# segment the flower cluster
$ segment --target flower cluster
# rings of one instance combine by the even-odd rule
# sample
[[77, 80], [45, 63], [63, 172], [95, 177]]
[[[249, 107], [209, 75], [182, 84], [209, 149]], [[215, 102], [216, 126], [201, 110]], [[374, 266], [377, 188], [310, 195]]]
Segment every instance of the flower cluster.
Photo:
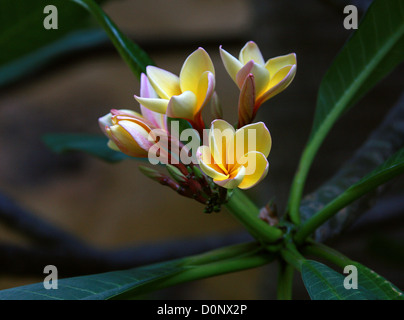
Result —
[[[193, 198], [206, 205], [206, 212], [216, 211], [220, 210], [220, 205], [227, 201], [230, 191], [235, 188], [247, 189], [253, 187], [265, 177], [268, 171], [268, 158], [272, 142], [270, 133], [263, 122], [253, 123], [258, 110], [263, 103], [288, 87], [296, 74], [296, 55], [293, 53], [264, 61], [261, 51], [255, 43], [250, 41], [241, 50], [237, 59], [220, 46], [220, 56], [229, 75], [239, 88], [238, 121], [234, 126], [221, 119], [215, 119], [207, 129], [202, 116], [202, 111], [209, 102], [213, 106], [212, 112], [215, 117], [221, 118], [221, 109], [215, 89], [215, 69], [209, 54], [202, 48], [196, 49], [185, 61], [178, 76], [166, 70], [149, 65], [140, 80], [140, 94], [134, 96], [140, 105], [141, 113], [128, 110], [114, 110], [99, 119], [101, 129], [109, 139], [109, 147], [133, 157], [151, 159], [151, 154], [166, 166], [169, 176], [152, 168], [141, 166], [141, 171], [149, 177], [172, 188], [182, 195]], [[173, 123], [178, 120], [188, 124], [187, 138], [183, 138], [183, 132], [173, 132]], [[190, 144], [188, 137], [193, 137]]]

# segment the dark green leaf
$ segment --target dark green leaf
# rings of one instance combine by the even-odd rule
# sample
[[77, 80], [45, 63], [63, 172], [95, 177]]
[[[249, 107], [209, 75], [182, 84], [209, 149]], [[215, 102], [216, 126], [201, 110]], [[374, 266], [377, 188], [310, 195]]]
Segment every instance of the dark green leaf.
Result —
[[309, 260], [305, 260], [302, 264], [302, 279], [311, 299], [314, 300], [374, 300], [375, 296], [370, 292], [358, 285], [358, 289], [346, 289], [344, 286], [344, 276], [325, 265], [315, 261]]
[[183, 270], [182, 264], [182, 259], [173, 261], [121, 271], [109, 272], [100, 274], [62, 279], [58, 280], [58, 289], [45, 289], [43, 283], [38, 283], [4, 290], [0, 291], [0, 299], [3, 300], [105, 300], [127, 291], [136, 289], [168, 276], [176, 274]]
[[126, 62], [136, 76], [139, 78], [141, 73], [146, 71], [146, 67], [149, 65], [153, 65], [154, 63], [146, 53], [136, 44], [121, 32], [117, 26], [105, 13], [94, 0], [71, 0], [71, 1], [81, 5], [91, 13], [105, 31], [125, 62]]
[[375, 296], [379, 299], [384, 300], [404, 300], [404, 296], [403, 292], [391, 283], [373, 271], [366, 267], [354, 261], [353, 265], [357, 267], [358, 271], [358, 283], [364, 288], [369, 291]]
[[[105, 36], [101, 35], [97, 30], [88, 28], [93, 28], [90, 22], [88, 13], [77, 5], [64, 0], [55, 0], [50, 2], [45, 0], [26, 1], [24, 0], [0, 0], [0, 47], [3, 48], [0, 57], [0, 85], [4, 85], [20, 76], [32, 71], [36, 69], [43, 64], [49, 62], [51, 58], [65, 52], [65, 50], [72, 50], [93, 45], [105, 40]], [[43, 23], [47, 14], [44, 13], [44, 7], [50, 4], [56, 6], [58, 13], [58, 29], [46, 30]], [[73, 36], [71, 33], [79, 30], [83, 31], [83, 33], [77, 33]], [[99, 3], [103, 1], [97, 0]]]
[[293, 184], [290, 199], [290, 214], [293, 221], [299, 224], [299, 206], [306, 178], [315, 156], [326, 136], [340, 116], [404, 59], [404, 2], [400, 0], [375, 0], [370, 7], [357, 30], [352, 36], [338, 55], [322, 80], [319, 91], [313, 127], [309, 141], [303, 153], [299, 166], [299, 170], [296, 175]]
[[62, 153], [72, 151], [82, 151], [97, 157], [105, 161], [110, 162], [117, 162], [125, 159], [132, 158], [122, 153], [115, 151], [111, 149], [107, 146], [108, 138], [104, 136], [99, 135], [81, 134], [69, 134], [48, 134], [43, 136], [43, 140], [46, 145], [52, 150], [57, 153]]

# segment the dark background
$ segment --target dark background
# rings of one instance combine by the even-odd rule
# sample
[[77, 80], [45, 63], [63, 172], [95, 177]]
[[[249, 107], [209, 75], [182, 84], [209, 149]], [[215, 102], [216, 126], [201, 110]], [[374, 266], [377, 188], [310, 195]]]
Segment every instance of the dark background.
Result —
[[[104, 46], [68, 57], [25, 81], [16, 84], [0, 92], [0, 189], [29, 211], [74, 235], [84, 242], [97, 248], [112, 249], [198, 236], [207, 239], [219, 235], [242, 231], [240, 225], [225, 211], [209, 215], [203, 213], [203, 206], [147, 179], [137, 170], [135, 161], [126, 161], [112, 165], [82, 154], [54, 155], [41, 143], [41, 135], [52, 132], [76, 132], [99, 133], [97, 119], [113, 108], [139, 109], [133, 95], [139, 93], [139, 84], [111, 45]], [[265, 59], [293, 52], [297, 54], [297, 75], [289, 88], [262, 106], [256, 120], [264, 120], [272, 134], [273, 148], [269, 157], [270, 169], [267, 178], [259, 185], [248, 192], [261, 206], [273, 198], [280, 209], [284, 209], [291, 181], [312, 124], [317, 92], [322, 76], [352, 31], [343, 29], [343, 1], [291, 1], [206, 0], [109, 1], [104, 8], [121, 29], [143, 47], [160, 67], [177, 74], [187, 56], [201, 45], [209, 52], [216, 69], [216, 86], [224, 111], [224, 118], [230, 122], [236, 120], [238, 89], [224, 70], [219, 54], [219, 45], [235, 56], [248, 40], [255, 40], [261, 49]], [[310, 173], [306, 192], [312, 191], [336, 172], [339, 166], [349, 159], [396, 101], [402, 89], [402, 68], [387, 78], [352, 110], [342, 117], [324, 143]], [[157, 297], [187, 299], [274, 299], [276, 292], [276, 262], [270, 266], [198, 281], [161, 292]], [[396, 254], [379, 256], [389, 250], [374, 250], [375, 237], [388, 242], [387, 236], [402, 235], [402, 219], [375, 226], [367, 224], [342, 236], [330, 244], [354, 259], [370, 267], [400, 287], [404, 287], [401, 264]], [[44, 275], [6, 274], [0, 275], [0, 289], [41, 281]], [[0, 241], [28, 247], [27, 240], [0, 224]], [[297, 276], [295, 299], [306, 299], [307, 295]], [[401, 201], [399, 196], [387, 201], [400, 209]], [[15, 260], [16, 265], [30, 262]]]

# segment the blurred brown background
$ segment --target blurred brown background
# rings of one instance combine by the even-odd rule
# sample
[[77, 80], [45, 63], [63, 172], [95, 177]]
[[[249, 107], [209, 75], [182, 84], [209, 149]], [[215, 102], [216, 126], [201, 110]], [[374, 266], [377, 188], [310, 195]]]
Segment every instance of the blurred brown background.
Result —
[[[99, 133], [97, 119], [113, 108], [139, 109], [133, 97], [139, 90], [138, 82], [112, 47], [108, 46], [97, 52], [92, 52], [60, 64], [51, 72], [36, 75], [28, 81], [1, 92], [0, 101], [0, 189], [22, 206], [87, 243], [96, 247], [109, 249], [188, 237], [214, 235], [242, 230], [239, 224], [225, 211], [208, 215], [203, 213], [203, 206], [147, 179], [138, 170], [134, 161], [126, 161], [112, 165], [82, 154], [54, 155], [41, 143], [41, 135], [52, 132], [76, 132]], [[284, 1], [212, 0], [154, 0], [148, 1], [121, 0], [108, 2], [103, 8], [128, 35], [142, 45], [160, 67], [178, 74], [185, 58], [201, 45], [207, 50], [215, 65], [218, 91], [224, 110], [224, 118], [229, 121], [236, 120], [238, 90], [225, 71], [219, 56], [219, 44], [235, 56], [248, 40], [255, 40], [262, 50], [265, 59], [295, 51], [298, 59], [298, 71], [295, 80], [287, 90], [261, 107], [257, 120], [265, 121], [272, 134], [274, 145], [269, 157], [270, 171], [265, 181], [248, 193], [262, 206], [273, 197], [280, 208], [284, 208], [289, 188], [300, 154], [308, 136], [314, 111], [318, 86], [324, 73], [351, 32], [343, 28], [343, 12], [327, 1], [311, 0], [300, 2], [289, 0]], [[352, 111], [339, 122], [321, 150], [310, 177], [307, 192], [329, 178], [363, 141], [398, 97], [401, 88], [398, 74], [394, 73]], [[166, 290], [163, 296], [183, 299], [274, 299], [276, 290], [276, 263], [270, 266], [181, 285], [174, 290]], [[388, 264], [378, 264], [365, 250], [367, 238], [361, 234], [350, 234], [336, 243], [347, 255], [372, 267], [390, 280], [403, 283], [400, 273]], [[0, 289], [41, 281], [44, 275], [40, 274], [36, 277], [0, 275]], [[1, 225], [0, 240], [25, 245], [24, 239]], [[307, 296], [298, 279], [295, 298], [306, 299]]]

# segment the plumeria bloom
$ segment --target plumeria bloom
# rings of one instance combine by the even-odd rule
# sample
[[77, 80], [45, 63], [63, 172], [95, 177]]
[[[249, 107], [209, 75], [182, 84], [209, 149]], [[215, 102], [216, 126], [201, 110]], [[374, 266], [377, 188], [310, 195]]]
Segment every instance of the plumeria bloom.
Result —
[[224, 188], [231, 189], [238, 187], [242, 189], [247, 189], [252, 187], [262, 180], [267, 175], [268, 169], [268, 163], [267, 158], [271, 149], [272, 142], [270, 133], [263, 122], [260, 122], [247, 125], [237, 130], [231, 125], [223, 120], [214, 120], [209, 131], [209, 145], [203, 145], [198, 148], [197, 155], [200, 167], [205, 174], [212, 178], [215, 183]]
[[[124, 153], [130, 156], [143, 158], [148, 157], [148, 153], [150, 148], [157, 143], [157, 136], [153, 133], [159, 129], [167, 132], [167, 120], [165, 115], [151, 111], [143, 106], [140, 106], [141, 110], [141, 114], [131, 110], [120, 110], [112, 109], [110, 113], [100, 118], [99, 123], [101, 129], [109, 139], [108, 146], [113, 149]], [[145, 74], [141, 74], [141, 96], [153, 98], [158, 97], [148, 80]]]
[[142, 105], [155, 112], [165, 114], [169, 117], [186, 119], [191, 122], [195, 129], [201, 131], [204, 127], [201, 112], [203, 108], [210, 99], [214, 91], [215, 85], [215, 73], [213, 64], [207, 52], [203, 48], [199, 48], [186, 59], [178, 76], [168, 71], [152, 66], [147, 66], [147, 76], [158, 97], [141, 97], [135, 96], [136, 100]]
[[238, 59], [236, 58], [220, 47], [220, 54], [225, 67], [230, 76], [240, 89], [239, 116], [239, 127], [252, 121], [255, 116], [257, 111], [261, 104], [287, 88], [294, 78], [296, 73], [296, 56], [294, 52], [287, 55], [280, 56], [264, 61], [261, 51], [255, 42], [249, 41], [241, 50]]

